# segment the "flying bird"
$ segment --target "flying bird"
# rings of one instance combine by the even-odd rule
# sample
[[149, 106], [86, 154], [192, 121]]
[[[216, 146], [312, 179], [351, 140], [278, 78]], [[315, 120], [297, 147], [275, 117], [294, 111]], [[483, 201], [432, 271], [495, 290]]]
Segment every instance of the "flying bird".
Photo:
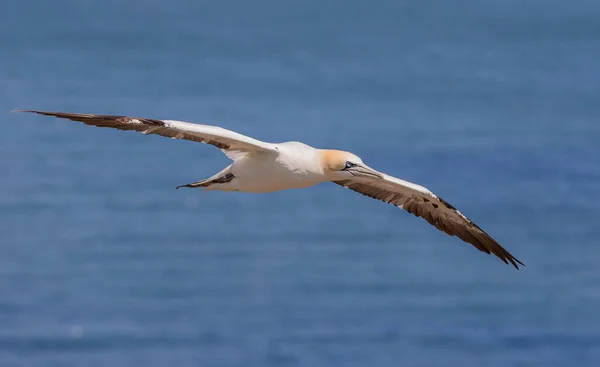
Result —
[[137, 131], [147, 135], [154, 134], [176, 139], [184, 139], [212, 145], [220, 149], [233, 163], [211, 177], [176, 187], [201, 188], [206, 190], [237, 191], [256, 193], [264, 193], [297, 188], [306, 188], [324, 182], [331, 182], [372, 198], [394, 205], [424, 219], [439, 230], [469, 243], [479, 250], [488, 254], [492, 253], [505, 263], [510, 263], [517, 269], [524, 264], [507, 251], [494, 239], [449, 203], [422, 186], [380, 172], [368, 166], [355, 154], [340, 150], [318, 149], [300, 142], [267, 143], [220, 127], [173, 120], [164, 120], [124, 116], [26, 110], [18, 110], [14, 112], [29, 112], [81, 122], [87, 125]]

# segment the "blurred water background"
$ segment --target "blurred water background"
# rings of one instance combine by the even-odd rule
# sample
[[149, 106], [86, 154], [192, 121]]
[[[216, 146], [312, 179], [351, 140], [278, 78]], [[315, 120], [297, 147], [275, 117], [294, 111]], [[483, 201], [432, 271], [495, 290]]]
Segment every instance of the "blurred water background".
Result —
[[[598, 200], [600, 193], [600, 4], [596, 1], [518, 0], [402, 1], [157, 1], [7, 0], [0, 11], [0, 220], [0, 366], [487, 366], [600, 366], [600, 236]], [[207, 177], [230, 163], [216, 148], [195, 143], [95, 128], [52, 118], [8, 113], [15, 108], [131, 115], [217, 124], [266, 141], [300, 140], [317, 147], [351, 150], [379, 170], [425, 185], [460, 209], [528, 265], [519, 272], [398, 209], [331, 184], [265, 195], [174, 190], [176, 185]]]

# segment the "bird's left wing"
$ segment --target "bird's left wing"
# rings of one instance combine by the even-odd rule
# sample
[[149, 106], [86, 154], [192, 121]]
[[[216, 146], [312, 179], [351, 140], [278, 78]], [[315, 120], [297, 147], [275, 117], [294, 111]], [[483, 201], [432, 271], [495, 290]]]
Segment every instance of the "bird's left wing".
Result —
[[273, 144], [260, 141], [249, 137], [217, 126], [205, 125], [173, 120], [163, 120], [124, 116], [58, 112], [52, 112], [32, 110], [18, 110], [14, 112], [30, 112], [60, 118], [68, 119], [99, 127], [107, 127], [122, 130], [131, 130], [140, 132], [147, 135], [153, 134], [176, 139], [183, 139], [213, 145], [220, 149], [230, 158], [234, 160], [239, 157], [252, 152], [276, 152]]
[[477, 225], [450, 204], [424, 187], [382, 173], [383, 179], [363, 179], [355, 178], [333, 182], [335, 183], [375, 199], [392, 204], [407, 211], [416, 216], [423, 218], [438, 229], [452, 236], [456, 236], [462, 240], [471, 244], [479, 250], [488, 254], [492, 253], [505, 263], [509, 262], [518, 270], [518, 264], [524, 265]]

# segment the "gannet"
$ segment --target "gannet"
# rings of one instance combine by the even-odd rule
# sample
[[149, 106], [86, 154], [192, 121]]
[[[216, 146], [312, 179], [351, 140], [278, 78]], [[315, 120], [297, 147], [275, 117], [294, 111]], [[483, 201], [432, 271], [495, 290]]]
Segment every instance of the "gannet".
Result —
[[465, 241], [484, 253], [493, 254], [506, 264], [510, 263], [517, 269], [524, 264], [508, 252], [495, 240], [453, 206], [424, 187], [380, 172], [368, 166], [356, 155], [346, 151], [315, 148], [300, 142], [267, 143], [220, 127], [173, 120], [163, 120], [137, 117], [28, 110], [17, 110], [13, 112], [27, 112], [67, 119], [95, 126], [137, 131], [147, 135], [154, 134], [176, 139], [184, 139], [214, 145], [234, 162], [209, 178], [176, 187], [201, 188], [206, 190], [237, 191], [252, 193], [265, 193], [297, 188], [305, 188], [326, 182], [331, 182], [372, 198], [394, 205], [418, 217], [422, 218], [439, 230]]

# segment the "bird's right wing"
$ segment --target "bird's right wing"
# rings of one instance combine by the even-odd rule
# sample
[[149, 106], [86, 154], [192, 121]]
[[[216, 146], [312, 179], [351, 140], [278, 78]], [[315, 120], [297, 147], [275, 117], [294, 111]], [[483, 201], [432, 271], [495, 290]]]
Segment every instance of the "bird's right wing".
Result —
[[382, 173], [382, 179], [358, 179], [354, 178], [333, 182], [369, 197], [391, 204], [403, 209], [416, 216], [423, 218], [437, 229], [471, 244], [479, 250], [488, 254], [492, 253], [505, 263], [510, 263], [518, 270], [518, 264], [524, 265], [488, 234], [449, 203], [422, 186], [387, 175]]
[[173, 120], [161, 120], [126, 116], [90, 114], [59, 112], [52, 112], [32, 110], [18, 110], [14, 112], [30, 112], [60, 118], [68, 119], [99, 127], [107, 127], [122, 130], [134, 130], [147, 135], [153, 134], [176, 139], [183, 139], [213, 145], [220, 149], [230, 158], [234, 160], [253, 152], [277, 152], [273, 144], [260, 141], [249, 137], [217, 126], [205, 125]]

